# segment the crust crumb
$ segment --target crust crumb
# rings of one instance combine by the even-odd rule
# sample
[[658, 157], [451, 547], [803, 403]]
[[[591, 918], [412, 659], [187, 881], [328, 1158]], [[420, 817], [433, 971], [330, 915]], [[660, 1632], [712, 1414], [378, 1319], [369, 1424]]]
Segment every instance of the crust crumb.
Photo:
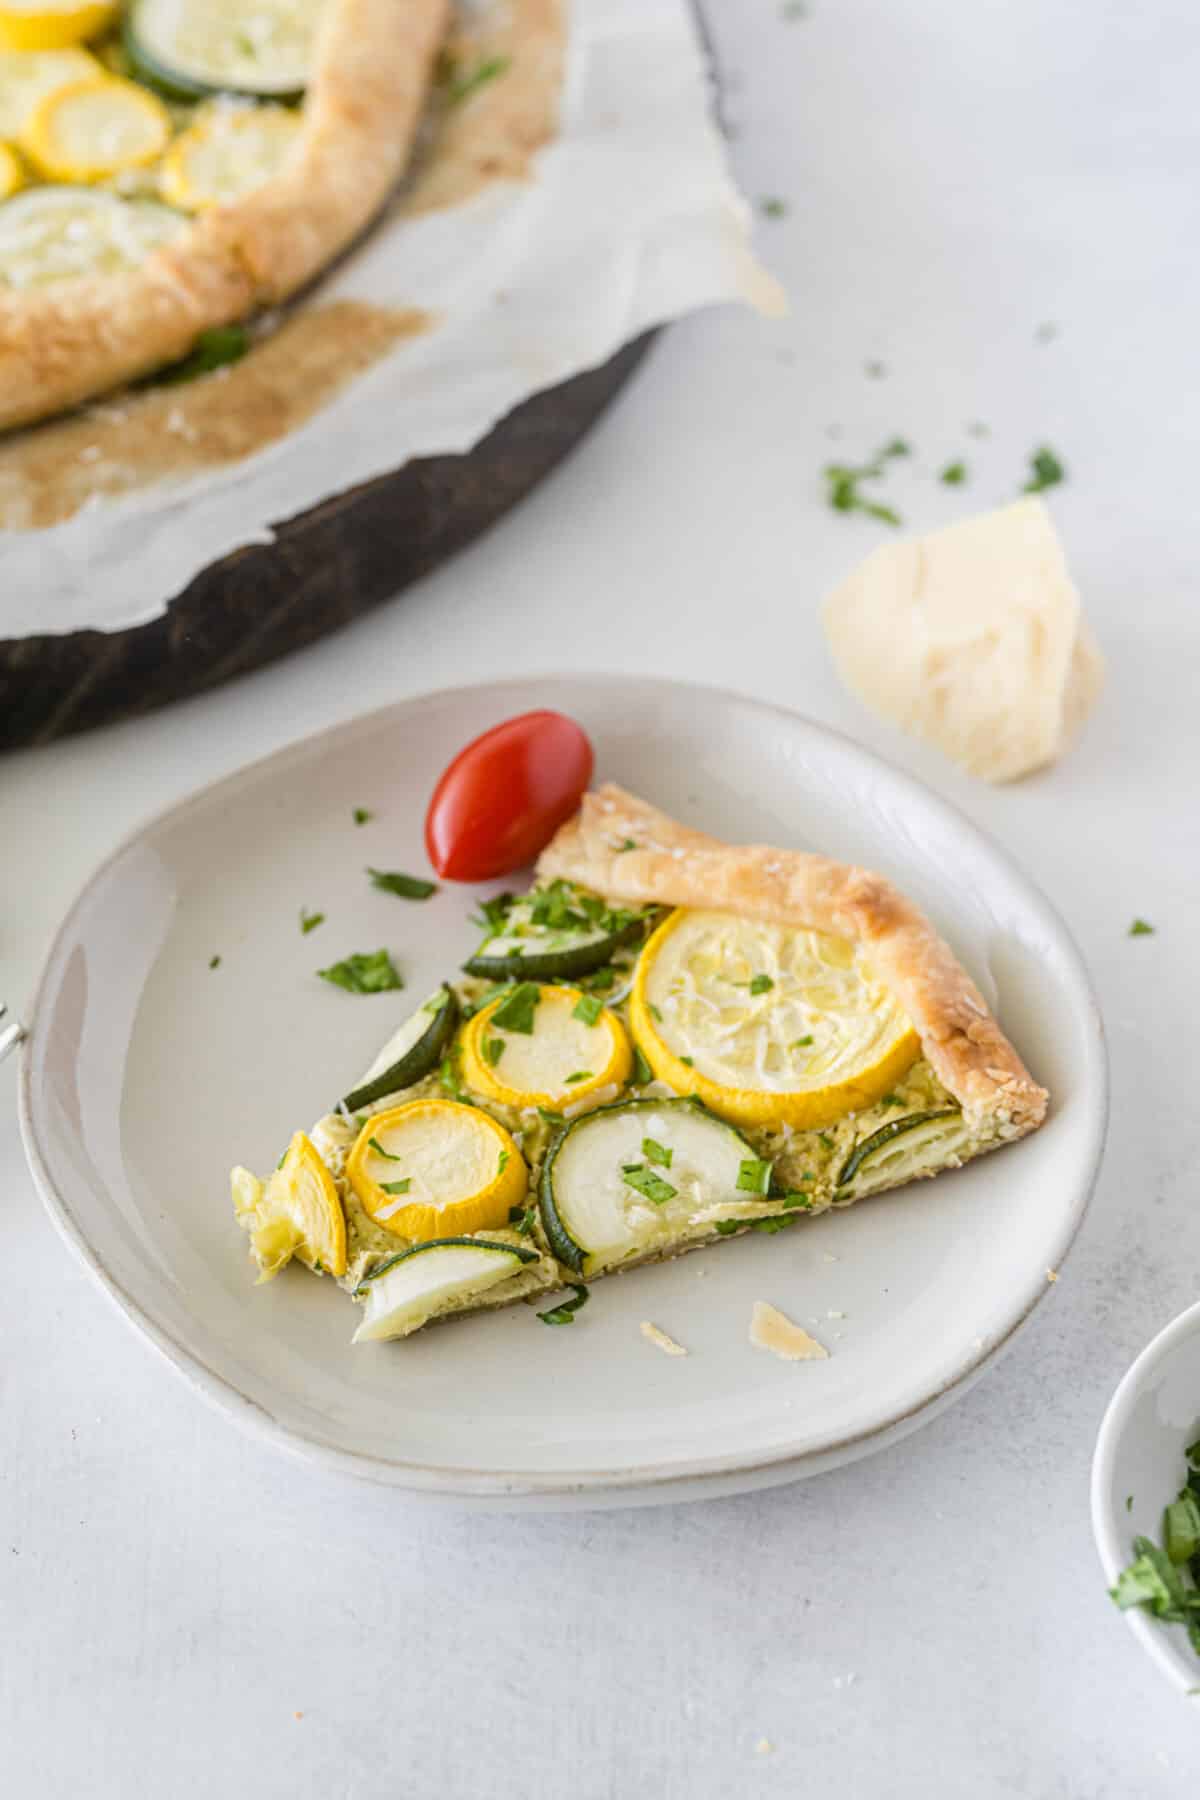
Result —
[[639, 1327], [642, 1336], [665, 1354], [674, 1357], [680, 1357], [689, 1355], [688, 1350], [651, 1322], [642, 1320]]
[[765, 1349], [785, 1361], [824, 1360], [829, 1357], [829, 1351], [806, 1331], [769, 1303], [759, 1300], [754, 1303], [749, 1331], [749, 1342], [755, 1347]]

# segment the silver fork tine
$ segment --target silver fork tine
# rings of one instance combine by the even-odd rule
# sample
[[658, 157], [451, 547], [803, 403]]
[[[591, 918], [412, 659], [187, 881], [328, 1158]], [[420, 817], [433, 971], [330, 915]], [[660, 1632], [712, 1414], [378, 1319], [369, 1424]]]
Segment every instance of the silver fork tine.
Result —
[[[19, 1044], [25, 1036], [24, 1030], [19, 1021], [13, 1019], [7, 1026], [0, 1025], [0, 1061], [4, 1060]], [[3, 1020], [8, 1010], [5, 1002], [0, 1001], [0, 1020]]]

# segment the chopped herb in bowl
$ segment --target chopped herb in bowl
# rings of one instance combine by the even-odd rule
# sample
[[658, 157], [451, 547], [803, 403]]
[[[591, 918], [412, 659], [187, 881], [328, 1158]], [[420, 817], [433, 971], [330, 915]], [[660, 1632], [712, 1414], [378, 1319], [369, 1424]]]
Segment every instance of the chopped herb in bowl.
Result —
[[1187, 1477], [1184, 1486], [1163, 1511], [1161, 1546], [1143, 1535], [1133, 1539], [1134, 1558], [1121, 1573], [1109, 1594], [1121, 1610], [1138, 1607], [1165, 1623], [1185, 1624], [1193, 1648], [1200, 1654], [1200, 1439], [1186, 1448]]

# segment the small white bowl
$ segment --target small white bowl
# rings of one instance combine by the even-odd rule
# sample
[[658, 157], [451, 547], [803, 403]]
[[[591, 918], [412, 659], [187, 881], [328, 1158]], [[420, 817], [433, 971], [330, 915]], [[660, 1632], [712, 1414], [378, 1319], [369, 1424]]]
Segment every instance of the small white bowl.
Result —
[[[1091, 1491], [1092, 1529], [1109, 1587], [1132, 1558], [1132, 1539], [1140, 1534], [1160, 1543], [1163, 1507], [1175, 1498], [1186, 1477], [1185, 1447], [1200, 1436], [1200, 1306], [1199, 1302], [1175, 1318], [1138, 1356], [1116, 1389], [1100, 1427], [1093, 1460]], [[1200, 1656], [1192, 1649], [1184, 1626], [1164, 1624], [1135, 1607], [1123, 1615], [1140, 1644], [1180, 1691], [1200, 1690]]]

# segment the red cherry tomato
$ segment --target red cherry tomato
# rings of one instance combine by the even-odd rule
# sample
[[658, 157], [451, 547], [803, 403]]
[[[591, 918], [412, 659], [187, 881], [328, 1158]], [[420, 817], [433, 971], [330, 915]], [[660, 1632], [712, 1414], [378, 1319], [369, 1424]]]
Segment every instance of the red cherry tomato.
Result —
[[539, 710], [514, 717], [485, 732], [460, 751], [437, 783], [426, 817], [425, 840], [430, 862], [442, 878], [467, 882], [488, 880], [529, 865], [576, 808], [591, 778], [595, 758], [587, 736], [573, 720], [555, 711]]

